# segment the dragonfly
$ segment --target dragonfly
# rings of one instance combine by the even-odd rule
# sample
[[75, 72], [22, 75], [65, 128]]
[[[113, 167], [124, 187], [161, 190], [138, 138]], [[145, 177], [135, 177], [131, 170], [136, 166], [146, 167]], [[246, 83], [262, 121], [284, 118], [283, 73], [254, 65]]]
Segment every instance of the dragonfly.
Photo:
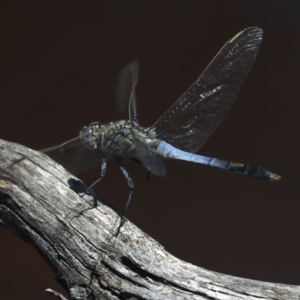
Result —
[[[240, 87], [248, 74], [258, 54], [262, 42], [263, 30], [257, 27], [249, 27], [239, 32], [224, 45], [194, 84], [150, 127], [142, 127], [139, 122], [137, 110], [136, 91], [139, 64], [137, 60], [130, 63], [121, 71], [117, 79], [116, 94], [117, 104], [125, 119], [105, 124], [94, 122], [83, 128], [78, 137], [60, 145], [42, 151], [76, 175], [100, 165], [101, 169], [99, 178], [91, 185], [90, 189], [103, 178], [106, 172], [106, 166], [108, 158], [114, 158], [126, 180], [131, 192], [135, 185], [122, 163], [122, 158], [128, 158], [140, 165], [152, 174], [159, 176], [166, 176], [166, 171], [161, 159], [176, 159], [218, 168], [254, 178], [278, 181], [281, 177], [261, 167], [248, 164], [222, 160], [195, 154], [204, 144], [221, 123], [233, 104]], [[129, 204], [132, 193], [130, 195], [122, 214], [123, 216]]]

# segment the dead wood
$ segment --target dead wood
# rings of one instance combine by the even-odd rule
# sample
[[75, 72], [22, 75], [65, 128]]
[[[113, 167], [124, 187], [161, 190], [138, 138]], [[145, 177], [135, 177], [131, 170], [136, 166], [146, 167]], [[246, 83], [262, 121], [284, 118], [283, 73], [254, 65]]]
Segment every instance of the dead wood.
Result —
[[[120, 219], [119, 214], [98, 195], [91, 193], [82, 198], [77, 193], [85, 190], [85, 185], [45, 155], [20, 145], [0, 140], [0, 222], [28, 242], [32, 243], [53, 269], [59, 281], [69, 293], [71, 299], [204, 299], [256, 299], [300, 299], [300, 287], [288, 285], [263, 282], [240, 278], [209, 271], [182, 261], [171, 255], [158, 243], [127, 220], [117, 236], [116, 235]], [[54, 295], [54, 291], [48, 291]]]

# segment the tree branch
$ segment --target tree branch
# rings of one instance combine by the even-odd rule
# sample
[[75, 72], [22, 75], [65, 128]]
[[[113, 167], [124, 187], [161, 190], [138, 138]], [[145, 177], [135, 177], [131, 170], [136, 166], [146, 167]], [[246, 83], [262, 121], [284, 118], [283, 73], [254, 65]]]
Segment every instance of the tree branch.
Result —
[[225, 275], [203, 269], [181, 261], [164, 250], [162, 246], [127, 220], [122, 227], [118, 236], [116, 234], [120, 220], [119, 214], [96, 194], [91, 193], [82, 198], [74, 191], [83, 192], [86, 187], [73, 176], [42, 153], [31, 150], [23, 146], [0, 140], [0, 222], [27, 241], [33, 244], [54, 270], [59, 281], [70, 294], [71, 299], [220, 299], [279, 299], [300, 299], [300, 287], [287, 285], [262, 282]]

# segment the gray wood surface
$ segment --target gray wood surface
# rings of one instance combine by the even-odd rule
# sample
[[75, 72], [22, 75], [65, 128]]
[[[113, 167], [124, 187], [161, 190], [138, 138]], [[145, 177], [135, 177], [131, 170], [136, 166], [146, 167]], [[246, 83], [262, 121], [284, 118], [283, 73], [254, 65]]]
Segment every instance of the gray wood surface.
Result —
[[288, 285], [263, 282], [235, 277], [214, 272], [195, 266], [180, 260], [170, 254], [157, 242], [130, 222], [126, 220], [117, 237], [116, 234], [120, 221], [119, 214], [96, 194], [86, 195], [82, 198], [73, 190], [82, 191], [85, 187], [81, 182], [45, 155], [20, 145], [0, 140], [0, 223], [9, 228], [25, 240], [33, 244], [57, 274], [57, 278], [69, 293], [71, 299], [223, 299], [256, 299], [300, 299], [300, 287]]

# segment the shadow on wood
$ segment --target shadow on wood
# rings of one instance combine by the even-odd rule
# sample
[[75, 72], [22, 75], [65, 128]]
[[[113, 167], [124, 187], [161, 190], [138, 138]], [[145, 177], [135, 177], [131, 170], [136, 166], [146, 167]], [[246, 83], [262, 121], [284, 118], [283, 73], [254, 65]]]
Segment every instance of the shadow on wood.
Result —
[[[86, 187], [72, 175], [45, 155], [20, 145], [0, 140], [0, 222], [28, 242], [32, 243], [56, 273], [58, 280], [68, 292], [72, 299], [222, 299], [300, 299], [300, 287], [288, 285], [270, 283], [234, 277], [206, 270], [181, 261], [164, 250], [162, 246], [126, 219], [117, 238], [115, 234], [120, 222], [120, 216], [103, 198], [91, 192], [82, 198], [76, 192], [84, 191]], [[54, 295], [59, 296], [50, 291]]]

